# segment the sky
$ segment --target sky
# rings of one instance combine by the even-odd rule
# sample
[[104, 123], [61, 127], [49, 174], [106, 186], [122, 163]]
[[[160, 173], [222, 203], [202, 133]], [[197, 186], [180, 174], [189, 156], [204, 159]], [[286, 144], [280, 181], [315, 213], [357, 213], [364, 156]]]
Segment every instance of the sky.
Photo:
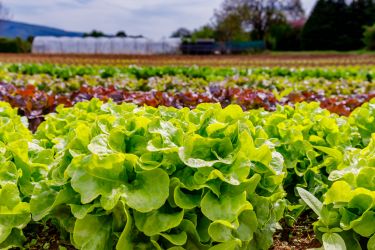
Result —
[[[2, 0], [3, 4], [8, 7], [12, 15], [12, 20], [35, 24], [39, 24], [64, 29], [70, 31], [88, 32], [94, 29], [102, 31], [109, 34], [113, 34], [120, 30], [124, 30], [129, 35], [143, 35], [150, 38], [157, 39], [164, 37], [169, 37], [172, 32], [180, 27], [185, 27], [189, 29], [197, 28], [210, 22], [215, 9], [219, 8], [223, 0], [39, 0], [35, 1], [19, 0]], [[310, 12], [316, 0], [301, 0], [307, 13]]]

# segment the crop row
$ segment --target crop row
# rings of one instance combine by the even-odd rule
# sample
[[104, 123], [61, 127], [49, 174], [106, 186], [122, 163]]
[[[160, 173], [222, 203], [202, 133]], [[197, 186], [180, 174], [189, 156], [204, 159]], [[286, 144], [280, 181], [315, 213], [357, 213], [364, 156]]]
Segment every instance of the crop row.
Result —
[[268, 55], [262, 54], [258, 55], [226, 56], [202, 56], [168, 55], [164, 56], [160, 55], [153, 56], [147, 55], [125, 55], [120, 56], [110, 55], [50, 55], [20, 54], [7, 54], [0, 55], [0, 60], [3, 62], [42, 63], [80, 65], [145, 65], [149, 66], [175, 65], [183, 66], [190, 65], [195, 65], [215, 67], [221, 66], [232, 67], [244, 67], [265, 66], [276, 67], [280, 66], [289, 67], [317, 67], [355, 65], [374, 65], [375, 60], [373, 55], [363, 54], [349, 54], [313, 53], [297, 54], [293, 53], [289, 54], [281, 53], [283, 54], [274, 54]]
[[311, 78], [321, 78], [329, 80], [348, 79], [373, 81], [375, 75], [375, 71], [373, 66], [362, 67], [358, 66], [344, 67], [310, 68], [289, 68], [281, 67], [269, 68], [265, 67], [259, 68], [253, 68], [197, 67], [177, 67], [173, 66], [153, 67], [146, 67], [128, 66], [124, 67], [106, 66], [76, 66], [43, 64], [4, 64], [0, 66], [1, 70], [8, 72], [30, 75], [41, 74], [45, 74], [66, 80], [78, 76], [97, 76], [103, 78], [107, 78], [121, 76], [125, 76], [132, 77], [136, 79], [147, 79], [151, 77], [174, 76], [184, 76], [190, 78], [198, 78], [211, 81], [233, 76], [249, 76], [284, 77], [292, 77], [297, 80], [301, 80]]
[[308, 205], [320, 216], [315, 228], [319, 239], [327, 246], [334, 244], [339, 249], [374, 249], [375, 233], [374, 155], [375, 141], [374, 132], [375, 100], [355, 110], [349, 118], [336, 115], [320, 108], [318, 103], [299, 103], [294, 108], [280, 105], [276, 111], [253, 110], [245, 112], [238, 105], [230, 105], [224, 109], [218, 104], [203, 104], [194, 109], [157, 108], [127, 104], [103, 103], [96, 98], [88, 102], [81, 102], [70, 108], [57, 107], [57, 113], [49, 114], [33, 135], [27, 128], [26, 122], [6, 103], [0, 103], [0, 161], [0, 248], [22, 246], [24, 239], [22, 230], [37, 221], [52, 220], [78, 249], [131, 249], [144, 248], [167, 249], [268, 249], [272, 243], [272, 236], [282, 216], [293, 221]]
[[230, 88], [243, 88], [262, 89], [271, 91], [279, 98], [283, 97], [291, 92], [312, 91], [326, 96], [337, 95], [363, 94], [375, 91], [375, 81], [359, 80], [347, 78], [343, 79], [329, 80], [322, 78], [314, 78], [298, 79], [295, 77], [280, 77], [254, 74], [247, 76], [233, 76], [215, 80], [207, 80], [200, 78], [191, 78], [184, 76], [171, 76], [153, 77], [145, 79], [137, 79], [127, 76], [120, 76], [108, 78], [103, 78], [96, 76], [76, 76], [65, 80], [60, 78], [44, 74], [29, 75], [4, 71], [0, 72], [0, 81], [6, 82], [21, 87], [29, 85], [34, 85], [37, 89], [57, 94], [66, 93], [78, 90], [82, 86], [86, 85], [94, 87], [97, 86], [107, 87], [114, 86], [119, 90], [134, 91], [146, 91], [181, 92], [191, 91], [198, 92], [206, 92], [210, 88]]
[[[50, 221], [61, 230], [62, 238], [69, 238], [72, 245], [79, 249], [136, 249], [141, 248], [174, 249], [268, 249], [272, 242], [272, 236], [281, 218], [292, 225], [309, 206], [318, 216], [314, 228], [318, 238], [328, 250], [333, 244], [338, 249], [375, 249], [375, 188], [373, 178], [375, 143], [375, 101], [370, 101], [374, 96], [374, 67], [319, 68], [301, 69], [270, 68], [246, 69], [191, 67], [122, 67], [23, 65], [0, 65], [0, 79], [11, 84], [0, 83], [0, 99], [19, 109], [18, 114], [6, 104], [0, 104], [0, 160], [0, 249], [24, 245], [23, 229], [32, 227], [33, 223]], [[28, 132], [27, 125], [34, 133]]]
[[145, 105], [156, 107], [163, 106], [181, 108], [186, 107], [193, 108], [202, 103], [218, 103], [225, 107], [231, 104], [239, 104], [243, 110], [263, 108], [270, 111], [276, 110], [278, 105], [293, 105], [300, 102], [308, 102], [319, 101], [322, 108], [326, 108], [332, 112], [342, 115], [348, 116], [356, 108], [375, 97], [375, 93], [346, 95], [337, 95], [329, 97], [313, 92], [292, 92], [281, 98], [277, 99], [273, 92], [264, 90], [233, 88], [224, 88], [212, 86], [204, 92], [195, 92], [191, 91], [181, 92], [143, 91], [130, 91], [118, 90], [114, 86], [104, 87], [81, 86], [78, 90], [63, 94], [54, 94], [38, 90], [32, 85], [28, 85], [24, 87], [17, 87], [13, 85], [0, 82], [0, 100], [8, 102], [14, 107], [19, 108], [20, 114], [26, 116], [29, 120], [30, 128], [34, 131], [39, 124], [44, 120], [44, 115], [54, 112], [58, 105], [62, 105], [70, 107], [79, 102], [98, 98], [104, 101], [111, 99], [117, 103], [127, 102], [136, 104], [140, 106]]

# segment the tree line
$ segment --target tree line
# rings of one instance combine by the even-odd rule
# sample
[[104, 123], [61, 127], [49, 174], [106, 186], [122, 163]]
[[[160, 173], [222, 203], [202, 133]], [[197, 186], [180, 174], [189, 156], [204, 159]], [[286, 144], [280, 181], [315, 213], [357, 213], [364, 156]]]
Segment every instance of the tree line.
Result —
[[[375, 50], [375, 0], [317, 0], [310, 15], [306, 16], [300, 0], [224, 0], [219, 9], [215, 10], [211, 22], [193, 31], [183, 28], [178, 29], [173, 33], [172, 37], [188, 38], [193, 41], [199, 39], [210, 38], [220, 42], [233, 41], [248, 41], [261, 40], [265, 42], [270, 50], [292, 51], [305, 50], [357, 50], [365, 48]], [[95, 30], [84, 34], [85, 37], [100, 37], [104, 36], [131, 37], [137, 38], [143, 36], [129, 36], [124, 31], [120, 31], [115, 35], [109, 35]], [[19, 41], [2, 38], [1, 42], [5, 44], [2, 48], [15, 47], [29, 50]], [[11, 16], [7, 8], [0, 2], [0, 30], [2, 20], [7, 19]]]
[[375, 49], [375, 0], [354, 0], [350, 1], [340, 0], [318, 0], [309, 16], [306, 16], [300, 0], [224, 0], [220, 8], [215, 11], [211, 22], [191, 32], [186, 29], [182, 28], [173, 33], [171, 37], [188, 37], [193, 40], [204, 38], [211, 38], [217, 41], [241, 41], [262, 40], [266, 42], [268, 48], [274, 50], [358, 50], [366, 47], [370, 49]]

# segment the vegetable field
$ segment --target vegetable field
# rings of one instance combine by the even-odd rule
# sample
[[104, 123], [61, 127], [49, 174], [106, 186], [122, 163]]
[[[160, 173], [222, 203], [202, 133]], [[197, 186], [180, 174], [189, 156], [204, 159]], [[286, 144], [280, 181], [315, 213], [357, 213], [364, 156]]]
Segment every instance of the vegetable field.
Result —
[[330, 66], [375, 65], [375, 54], [371, 52], [367, 52], [363, 54], [343, 52], [341, 53], [334, 52], [330, 53], [324, 52], [274, 52], [269, 54], [265, 53], [260, 54], [242, 55], [224, 55], [216, 56], [212, 55], [198, 56], [176, 55], [79, 55], [75, 54], [69, 55], [37, 54], [0, 54], [0, 61], [8, 63], [44, 63], [63, 64], [112, 65], [167, 66], [165, 65], [184, 66], [198, 65], [201, 66], [219, 66], [234, 67], [243, 66], [252, 67], [257, 66], [261, 67], [268, 66], [283, 66], [287, 67], [296, 66], [300, 67], [319, 66], [317, 67]]
[[[164, 249], [174, 250], [283, 249], [301, 249], [314, 248], [342, 250], [375, 249], [375, 133], [375, 64], [369, 56], [362, 58], [366, 63], [344, 58], [333, 59], [328, 63], [313, 59], [302, 67], [297, 61], [286, 66], [273, 60], [274, 65], [262, 66], [262, 60], [250, 64], [184, 66], [156, 65], [89, 65], [78, 59], [78, 64], [62, 64], [27, 62], [17, 63], [17, 58], [10, 59], [0, 67], [0, 249]], [[336, 59], [347, 62], [334, 64]]]

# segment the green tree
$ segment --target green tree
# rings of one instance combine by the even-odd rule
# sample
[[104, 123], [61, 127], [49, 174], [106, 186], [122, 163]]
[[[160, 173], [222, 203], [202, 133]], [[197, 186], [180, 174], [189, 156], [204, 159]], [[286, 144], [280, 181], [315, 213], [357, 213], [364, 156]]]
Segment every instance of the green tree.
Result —
[[228, 41], [232, 40], [243, 41], [249, 40], [250, 37], [248, 32], [244, 29], [243, 25], [243, 21], [240, 14], [234, 13], [227, 13], [226, 15], [217, 19], [216, 28], [216, 36], [217, 40], [222, 41]]
[[95, 30], [91, 31], [93, 32], [88, 33], [84, 33], [84, 35], [82, 36], [87, 37], [96, 37], [94, 38], [100, 37], [104, 37], [106, 36], [103, 32]]
[[309, 50], [355, 50], [363, 47], [362, 36], [365, 25], [371, 25], [375, 20], [375, 2], [372, 0], [357, 0], [350, 3], [344, 0], [319, 0], [315, 6], [302, 32], [302, 44], [304, 49]]
[[189, 29], [181, 27], [181, 28], [178, 29], [171, 34], [171, 38], [183, 38], [190, 37], [191, 35], [191, 31]]
[[245, 34], [248, 34], [247, 40], [251, 39], [258, 40], [264, 40], [271, 26], [277, 24], [283, 23], [287, 20], [304, 18], [304, 11], [300, 0], [225, 0], [219, 10], [215, 11], [214, 20], [219, 34], [223, 34], [221, 37], [225, 39], [232, 39], [235, 37], [241, 37]]
[[272, 50], [283, 51], [297, 51], [301, 50], [301, 39], [302, 27], [295, 27], [290, 24], [286, 22], [287, 23], [282, 23], [271, 26], [269, 32], [266, 39], [267, 43], [267, 47]]
[[351, 49], [359, 49], [363, 47], [363, 43], [362, 38], [365, 31], [365, 26], [371, 26], [375, 21], [375, 1], [371, 0], [357, 0], [351, 2], [349, 12], [350, 18], [347, 19], [347, 23], [348, 22], [346, 31], [352, 39], [351, 44]]
[[200, 39], [210, 38], [211, 39], [216, 38], [216, 30], [210, 25], [205, 25], [201, 27], [197, 29], [196, 29], [192, 32], [191, 36], [193, 40]]
[[125, 31], [120, 31], [116, 33], [116, 37], [127, 37], [127, 35]]
[[367, 49], [370, 50], [375, 50], [375, 24], [369, 27], [366, 27], [365, 31], [363, 37], [364, 35], [363, 41], [365, 44]]
[[0, 38], [0, 52], [3, 53], [23, 53], [30, 52], [31, 50], [31, 43], [22, 40], [22, 39], [18, 37], [14, 39], [4, 38]]

